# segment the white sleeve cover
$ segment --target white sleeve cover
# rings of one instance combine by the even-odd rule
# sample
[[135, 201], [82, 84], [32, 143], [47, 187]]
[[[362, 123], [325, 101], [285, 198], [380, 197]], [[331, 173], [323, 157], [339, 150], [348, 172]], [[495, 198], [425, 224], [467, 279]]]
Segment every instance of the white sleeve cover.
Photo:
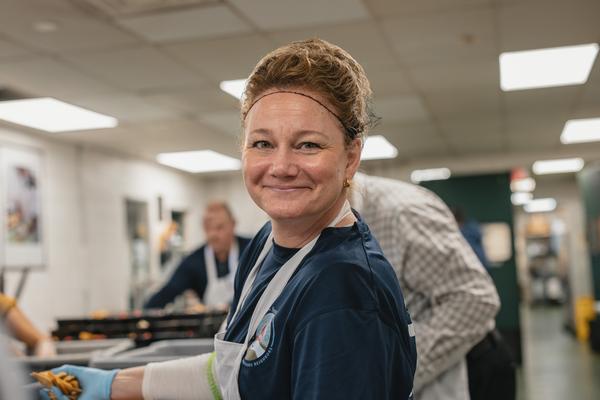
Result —
[[214, 369], [214, 364], [210, 359], [212, 353], [208, 353], [197, 356], [169, 361], [153, 363], [149, 363], [145, 368], [142, 388], [143, 400], [215, 400], [215, 396], [212, 391], [208, 376], [207, 368], [210, 366], [212, 370], [212, 375], [216, 380], [216, 375]]

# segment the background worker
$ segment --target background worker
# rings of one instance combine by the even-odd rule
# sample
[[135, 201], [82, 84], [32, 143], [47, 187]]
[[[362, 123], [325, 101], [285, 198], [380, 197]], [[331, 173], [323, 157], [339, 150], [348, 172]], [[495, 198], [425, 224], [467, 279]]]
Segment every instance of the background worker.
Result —
[[415, 400], [453, 399], [468, 400], [470, 396], [465, 357], [471, 348], [495, 328], [495, 316], [500, 306], [499, 299], [493, 282], [473, 252], [463, 238], [447, 206], [434, 194], [423, 188], [396, 180], [370, 176], [359, 173], [355, 175], [355, 183], [352, 195], [352, 205], [362, 216], [379, 242], [385, 255], [393, 266], [406, 299], [406, 304], [415, 325], [418, 361], [414, 384]]
[[18, 306], [15, 299], [0, 292], [0, 317], [6, 329], [12, 336], [26, 345], [29, 352], [34, 355], [42, 357], [55, 355], [56, 351], [54, 343], [50, 337], [37, 329]]
[[240, 255], [249, 243], [249, 239], [234, 235], [235, 220], [229, 208], [225, 202], [212, 202], [206, 207], [203, 218], [203, 226], [207, 242], [182, 260], [163, 287], [156, 292], [146, 303], [144, 308], [162, 308], [184, 292], [189, 289], [193, 290], [204, 305], [209, 306], [225, 306], [230, 304], [233, 294], [233, 283]]

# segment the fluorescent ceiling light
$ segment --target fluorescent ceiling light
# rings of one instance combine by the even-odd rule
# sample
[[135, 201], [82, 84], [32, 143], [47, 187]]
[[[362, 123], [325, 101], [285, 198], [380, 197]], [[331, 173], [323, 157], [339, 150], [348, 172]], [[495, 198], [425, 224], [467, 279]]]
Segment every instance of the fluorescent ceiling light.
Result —
[[534, 179], [530, 177], [526, 177], [528, 178], [525, 178], [514, 180], [510, 183], [511, 191], [514, 192], [533, 192], [536, 186], [536, 183]]
[[529, 213], [542, 212], [547, 212], [552, 211], [556, 209], [557, 203], [555, 199], [551, 198], [541, 198], [539, 199], [535, 199], [530, 201], [524, 205], [524, 210]]
[[560, 139], [563, 144], [580, 143], [587, 142], [600, 141], [600, 118], [589, 118], [587, 119], [577, 119], [569, 120], [566, 122], [562, 133]]
[[569, 159], [565, 159], [547, 160], [537, 161], [533, 164], [532, 168], [533, 172], [537, 175], [550, 174], [561, 173], [578, 172], [583, 168], [584, 164], [584, 160], [580, 158], [571, 158]]
[[502, 53], [499, 58], [500, 66], [500, 87], [505, 91], [572, 85], [582, 84], [586, 82], [598, 52], [599, 47], [597, 43], [580, 45]]
[[157, 161], [162, 164], [192, 173], [209, 172], [240, 170], [241, 166], [240, 160], [209, 150], [201, 150], [197, 151], [188, 151], [182, 152], [162, 153], [157, 156]]
[[98, 113], [52, 98], [34, 98], [32, 99], [25, 99], [5, 101], [0, 101], [0, 119], [21, 125], [50, 132], [59, 132], [83, 130], [108, 128], [112, 128], [118, 125], [118, 119]]
[[511, 200], [512, 204], [516, 206], [520, 206], [528, 203], [533, 197], [532, 193], [528, 192], [516, 192], [511, 194]]
[[423, 182], [424, 181], [443, 180], [448, 179], [451, 175], [451, 171], [447, 168], [435, 168], [431, 169], [415, 170], [411, 172], [411, 181], [415, 183]]
[[390, 143], [384, 136], [380, 135], [375, 135], [373, 136], [369, 136], [366, 140], [362, 150], [361, 157], [362, 160], [389, 159], [397, 157], [398, 153], [397, 148]]
[[239, 79], [235, 80], [228, 80], [220, 82], [220, 89], [225, 92], [238, 99], [241, 99], [245, 88], [246, 83], [246, 79]]

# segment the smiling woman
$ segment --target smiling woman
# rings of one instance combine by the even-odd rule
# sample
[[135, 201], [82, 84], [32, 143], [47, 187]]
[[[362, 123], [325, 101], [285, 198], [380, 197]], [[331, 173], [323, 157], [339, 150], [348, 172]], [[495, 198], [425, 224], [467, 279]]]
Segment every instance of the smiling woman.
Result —
[[269, 215], [271, 221], [256, 236], [240, 264], [231, 316], [226, 331], [216, 336], [217, 373], [224, 399], [296, 398], [407, 399], [411, 396], [416, 357], [410, 322], [394, 273], [368, 228], [350, 208], [347, 201], [347, 191], [359, 165], [363, 139], [375, 119], [369, 108], [371, 90], [363, 69], [346, 51], [322, 40], [313, 39], [282, 46], [263, 58], [249, 77], [241, 112], [244, 130], [242, 153], [243, 174], [247, 189], [255, 203]]
[[226, 329], [215, 336], [215, 354], [151, 364], [143, 368], [106, 373], [96, 379], [97, 370], [72, 368], [66, 372], [80, 379], [86, 396], [85, 380], [101, 380], [103, 391], [85, 398], [101, 399], [108, 393], [110, 398], [179, 399], [367, 399], [411, 399], [416, 361], [415, 338], [395, 273], [366, 225], [350, 207], [347, 198], [350, 183], [359, 166], [363, 139], [375, 119], [369, 111], [371, 90], [363, 69], [346, 51], [322, 40], [313, 39], [286, 45], [265, 56], [250, 75], [241, 112], [244, 130], [242, 153], [242, 169], [247, 190], [256, 204], [268, 214], [270, 221], [257, 234], [240, 259], [235, 281], [235, 292]]

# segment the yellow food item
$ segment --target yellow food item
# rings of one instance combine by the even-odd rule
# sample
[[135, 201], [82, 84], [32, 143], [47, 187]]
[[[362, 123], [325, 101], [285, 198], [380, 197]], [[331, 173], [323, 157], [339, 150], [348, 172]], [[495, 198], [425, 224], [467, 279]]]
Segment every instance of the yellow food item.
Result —
[[[30, 375], [47, 388], [50, 389], [54, 386], [56, 387], [71, 400], [76, 400], [81, 392], [79, 382], [75, 376], [69, 375], [65, 372], [62, 372], [55, 374], [50, 371], [43, 371], [41, 372], [34, 372]], [[51, 400], [56, 400], [54, 393], [50, 391], [48, 394]]]
[[11, 297], [7, 296], [0, 292], [0, 316], [2, 316], [6, 315], [11, 308], [15, 307], [16, 303], [15, 299]]

